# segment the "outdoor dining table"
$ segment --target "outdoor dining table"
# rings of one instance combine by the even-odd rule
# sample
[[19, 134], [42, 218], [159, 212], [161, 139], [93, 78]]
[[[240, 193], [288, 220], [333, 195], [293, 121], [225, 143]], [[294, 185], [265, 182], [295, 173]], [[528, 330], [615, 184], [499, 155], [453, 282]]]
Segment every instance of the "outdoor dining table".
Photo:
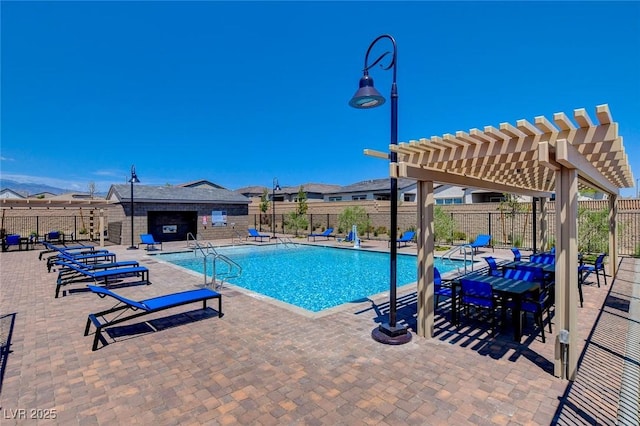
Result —
[[546, 273], [551, 273], [551, 274], [555, 273], [555, 264], [540, 263], [527, 261], [513, 261], [499, 265], [504, 268], [513, 269], [518, 269], [519, 266], [533, 267], [542, 269]]
[[523, 294], [540, 288], [540, 282], [535, 282], [488, 275], [480, 273], [472, 273], [452, 281], [451, 313], [452, 317], [452, 323], [457, 326], [458, 324], [457, 301], [457, 294], [459, 287], [461, 287], [460, 279], [465, 278], [483, 282], [490, 284], [494, 292], [498, 294], [504, 301], [511, 297], [513, 301], [512, 324], [513, 326], [514, 340], [519, 343], [522, 335], [522, 329], [521, 306]]

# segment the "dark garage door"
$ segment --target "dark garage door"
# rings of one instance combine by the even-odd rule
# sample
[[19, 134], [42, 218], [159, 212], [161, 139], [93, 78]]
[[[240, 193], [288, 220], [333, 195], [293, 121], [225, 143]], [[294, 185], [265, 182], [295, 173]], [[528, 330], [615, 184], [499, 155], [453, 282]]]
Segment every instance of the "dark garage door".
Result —
[[197, 211], [176, 211], [174, 212], [169, 211], [165, 212], [148, 212], [148, 233], [152, 234], [155, 240], [163, 242], [172, 241], [183, 241], [187, 239], [187, 235], [190, 231], [195, 236], [197, 231]]

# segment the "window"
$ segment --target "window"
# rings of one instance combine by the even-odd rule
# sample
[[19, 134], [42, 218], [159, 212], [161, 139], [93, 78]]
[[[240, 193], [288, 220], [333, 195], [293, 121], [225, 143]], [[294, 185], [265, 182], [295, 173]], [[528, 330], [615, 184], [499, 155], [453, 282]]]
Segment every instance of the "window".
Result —
[[354, 195], [353, 197], [352, 195], [352, 200], [366, 200], [366, 195]]
[[340, 196], [330, 196], [328, 199], [329, 203], [330, 202], [342, 201], [342, 197]]

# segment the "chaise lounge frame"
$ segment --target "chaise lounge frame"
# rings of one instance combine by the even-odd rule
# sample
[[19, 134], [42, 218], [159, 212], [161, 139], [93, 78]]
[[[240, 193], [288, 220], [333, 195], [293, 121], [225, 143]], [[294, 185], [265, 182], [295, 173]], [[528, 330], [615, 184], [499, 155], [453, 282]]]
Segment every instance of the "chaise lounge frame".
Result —
[[[203, 310], [207, 308], [207, 301], [213, 299], [218, 299], [218, 317], [220, 318], [224, 315], [222, 312], [222, 301], [221, 294], [208, 288], [204, 288], [179, 292], [140, 301], [135, 301], [119, 295], [105, 288], [89, 285], [88, 288], [102, 298], [109, 296], [114, 298], [119, 302], [111, 308], [97, 313], [89, 314], [84, 333], [85, 337], [89, 334], [92, 322], [96, 328], [93, 342], [92, 351], [98, 350], [98, 341], [101, 340], [105, 346], [108, 344], [101, 334], [103, 329], [132, 319], [171, 308], [197, 302], [203, 302]], [[111, 320], [106, 319], [104, 315], [109, 315], [116, 312], [120, 313]], [[131, 310], [133, 313], [127, 316], [122, 316], [127, 310]]]

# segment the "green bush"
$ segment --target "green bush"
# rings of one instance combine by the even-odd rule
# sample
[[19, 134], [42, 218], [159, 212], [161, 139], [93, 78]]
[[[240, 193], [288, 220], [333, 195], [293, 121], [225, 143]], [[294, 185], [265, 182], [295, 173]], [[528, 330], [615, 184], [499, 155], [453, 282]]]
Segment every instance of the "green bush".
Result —
[[453, 239], [455, 240], [462, 241], [466, 241], [467, 237], [466, 233], [465, 233], [461, 231], [454, 231], [453, 235]]

